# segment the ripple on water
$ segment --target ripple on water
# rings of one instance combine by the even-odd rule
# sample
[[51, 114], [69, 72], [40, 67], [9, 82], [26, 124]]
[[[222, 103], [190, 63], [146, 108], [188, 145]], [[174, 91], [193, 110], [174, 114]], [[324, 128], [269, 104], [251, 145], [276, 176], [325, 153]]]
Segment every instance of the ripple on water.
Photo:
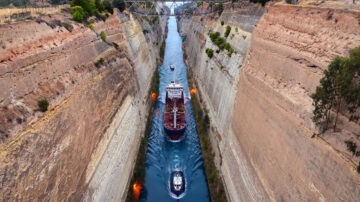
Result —
[[166, 40], [166, 46], [163, 66], [158, 69], [160, 76], [160, 94], [154, 109], [153, 120], [146, 157], [146, 174], [144, 188], [141, 197], [141, 201], [157, 202], [172, 201], [177, 201], [170, 196], [169, 187], [169, 181], [172, 170], [182, 170], [185, 176], [186, 186], [185, 196], [178, 201], [192, 201], [201, 202], [210, 201], [207, 184], [204, 172], [200, 145], [192, 110], [191, 102], [186, 102], [186, 115], [187, 127], [184, 134], [184, 139], [176, 143], [169, 141], [163, 127], [163, 122], [165, 103], [165, 86], [171, 82], [173, 75], [169, 67], [170, 64], [174, 64], [176, 68], [175, 70], [177, 81], [184, 85], [185, 93], [189, 97], [189, 91], [186, 72], [186, 66], [183, 60], [183, 52], [181, 48], [182, 40], [177, 31], [177, 26], [175, 17], [170, 17], [168, 24], [168, 36]]

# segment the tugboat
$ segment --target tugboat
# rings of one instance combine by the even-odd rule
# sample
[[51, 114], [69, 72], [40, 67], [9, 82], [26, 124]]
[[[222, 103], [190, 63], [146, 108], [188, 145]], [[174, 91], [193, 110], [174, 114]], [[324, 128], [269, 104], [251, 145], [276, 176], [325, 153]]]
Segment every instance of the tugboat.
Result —
[[[166, 87], [166, 93], [164, 121], [164, 127], [165, 131], [170, 138], [170, 139], [175, 141], [179, 139], [184, 133], [186, 126], [185, 114], [184, 99], [184, 87], [178, 82], [176, 82], [175, 73], [174, 71], [174, 80]], [[171, 72], [176, 68], [172, 65], [170, 65]]]
[[180, 198], [181, 196], [185, 191], [185, 179], [183, 173], [184, 172], [179, 171], [175, 171], [171, 173], [170, 182], [170, 190], [173, 195], [174, 198]]

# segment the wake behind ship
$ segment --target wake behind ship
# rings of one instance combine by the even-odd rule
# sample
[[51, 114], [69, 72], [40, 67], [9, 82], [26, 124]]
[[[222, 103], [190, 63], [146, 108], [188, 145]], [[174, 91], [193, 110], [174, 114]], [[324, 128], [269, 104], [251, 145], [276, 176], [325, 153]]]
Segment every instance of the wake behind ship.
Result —
[[[165, 131], [169, 137], [173, 140], [179, 140], [179, 139], [184, 133], [186, 126], [185, 114], [184, 99], [184, 89], [182, 85], [178, 82], [176, 82], [175, 76], [174, 79], [166, 88], [166, 93], [164, 123], [164, 127]], [[170, 69], [173, 71], [175, 67], [171, 64]]]

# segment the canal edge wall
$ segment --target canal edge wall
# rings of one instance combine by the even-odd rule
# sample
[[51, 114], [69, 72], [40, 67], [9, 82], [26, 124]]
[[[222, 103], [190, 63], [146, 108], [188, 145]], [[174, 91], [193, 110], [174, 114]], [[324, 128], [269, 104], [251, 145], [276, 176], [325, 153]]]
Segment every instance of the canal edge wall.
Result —
[[[342, 147], [339, 152], [336, 144], [341, 145], [344, 140], [337, 140], [335, 146], [321, 139], [311, 139], [312, 134], [316, 131], [311, 121], [311, 101], [309, 97], [318, 83], [322, 71], [336, 55], [345, 56], [350, 49], [360, 44], [357, 36], [359, 29], [352, 28], [349, 24], [357, 24], [358, 12], [326, 8], [269, 4], [266, 11], [256, 12], [257, 8], [244, 2], [233, 6], [224, 5], [225, 9], [221, 16], [180, 18], [180, 33], [187, 36], [184, 45], [188, 67], [194, 71], [194, 77], [199, 84], [200, 95], [204, 95], [204, 104], [208, 109], [212, 127], [212, 137], [214, 148], [219, 148], [216, 162], [222, 173], [231, 201], [326, 200], [356, 200], [359, 196], [359, 190], [355, 188], [359, 181], [359, 177], [355, 170], [355, 165], [349, 161], [350, 155]], [[207, 36], [209, 32], [219, 31], [223, 37], [226, 25], [232, 26], [229, 38], [236, 27], [241, 34], [236, 42], [229, 40], [232, 47], [239, 52], [244, 47], [243, 57], [231, 65], [232, 58], [227, 57], [225, 53], [215, 54], [216, 47]], [[352, 128], [344, 123], [342, 136], [347, 136], [346, 130], [359, 131], [357, 127]], [[214, 58], [209, 59], [205, 52], [206, 48], [214, 49]], [[323, 30], [319, 36], [310, 37], [316, 30]], [[249, 40], [246, 46], [241, 45], [241, 41]], [[233, 67], [238, 67], [240, 71], [234, 72]], [[312, 40], [316, 38], [320, 40], [315, 44]], [[223, 19], [225, 26], [219, 26]], [[303, 48], [308, 45], [311, 49]], [[296, 13], [297, 17], [291, 17]], [[330, 43], [332, 48], [327, 47]], [[336, 23], [342, 21], [341, 25]], [[333, 167], [334, 171], [328, 167]]]
[[[72, 201], [110, 199], [117, 200], [125, 197], [129, 177], [132, 171], [140, 139], [146, 125], [142, 123], [146, 118], [151, 98], [147, 95], [153, 73], [159, 63], [159, 46], [156, 42], [161, 40], [164, 34], [164, 29], [167, 19], [162, 17], [152, 26], [144, 20], [127, 13], [121, 13], [116, 10], [105, 22], [96, 19], [93, 31], [85, 25], [68, 20], [72, 17], [65, 13], [57, 13], [43, 16], [35, 21], [18, 22], [0, 26], [2, 38], [0, 83], [1, 87], [0, 120], [1, 124], [0, 175], [1, 184], [0, 198], [7, 200]], [[41, 99], [47, 99], [49, 103], [48, 111], [44, 113], [37, 110], [37, 102]], [[106, 35], [106, 41], [101, 40], [100, 34], [103, 30]], [[122, 174], [121, 179], [113, 175], [115, 171]], [[150, 30], [147, 34], [143, 33], [144, 28]], [[64, 23], [72, 25], [65, 28]], [[98, 181], [100, 175], [104, 179]]]

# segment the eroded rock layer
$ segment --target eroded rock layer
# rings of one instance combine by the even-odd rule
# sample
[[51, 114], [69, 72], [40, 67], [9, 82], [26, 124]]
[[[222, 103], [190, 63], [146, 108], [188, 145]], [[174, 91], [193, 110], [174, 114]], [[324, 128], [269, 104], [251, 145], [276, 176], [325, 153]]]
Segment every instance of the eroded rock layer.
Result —
[[[344, 146], [343, 139], [336, 144], [330, 144], [325, 135], [320, 138], [311, 138], [317, 130], [312, 122], [312, 101], [310, 96], [318, 84], [323, 71], [336, 55], [346, 56], [352, 48], [360, 45], [360, 13], [355, 11], [314, 7], [306, 7], [283, 5], [269, 5], [263, 15], [260, 9], [253, 5], [243, 3], [240, 8], [227, 5], [221, 17], [213, 16], [204, 18], [196, 17], [180, 19], [181, 34], [186, 35], [184, 46], [189, 66], [198, 85], [203, 103], [208, 110], [211, 121], [211, 135], [220, 168], [231, 201], [317, 201], [357, 201], [360, 197], [360, 176], [355, 169], [356, 164], [346, 152], [338, 148], [338, 144]], [[232, 29], [227, 40], [237, 53], [229, 57], [225, 50], [215, 54], [216, 47], [207, 34], [218, 30], [223, 37], [226, 25], [230, 25]], [[339, 136], [351, 133], [356, 134], [360, 132], [358, 125], [343, 122], [341, 132], [336, 132]], [[214, 56], [210, 59], [205, 52], [206, 48], [214, 49]], [[225, 25], [219, 24], [222, 19]]]
[[[115, 12], [105, 22], [99, 21], [94, 22], [94, 31], [84, 25], [71, 22], [73, 29], [68, 30], [60, 21], [67, 21], [68, 16], [59, 15], [45, 16], [36, 20], [0, 26], [0, 108], [0, 198], [6, 201], [78, 201], [86, 199], [99, 201], [106, 191], [107, 199], [120, 200], [124, 195], [135, 159], [140, 137], [144, 129], [150, 99], [147, 97], [151, 79], [158, 62], [158, 45], [162, 39], [166, 19], [161, 18], [151, 27], [151, 32], [145, 36], [142, 31], [149, 24], [128, 14]], [[46, 98], [49, 102], [49, 111], [44, 113], [39, 110], [37, 101]], [[103, 189], [109, 186], [110, 177], [115, 190]], [[106, 42], [102, 40], [99, 34], [103, 30], [106, 35]], [[101, 175], [101, 186], [96, 180]], [[116, 142], [117, 147], [111, 147], [111, 143]], [[111, 175], [116, 171], [122, 175]], [[110, 159], [113, 164], [109, 163], [106, 159]], [[107, 170], [105, 174], [99, 174]]]

